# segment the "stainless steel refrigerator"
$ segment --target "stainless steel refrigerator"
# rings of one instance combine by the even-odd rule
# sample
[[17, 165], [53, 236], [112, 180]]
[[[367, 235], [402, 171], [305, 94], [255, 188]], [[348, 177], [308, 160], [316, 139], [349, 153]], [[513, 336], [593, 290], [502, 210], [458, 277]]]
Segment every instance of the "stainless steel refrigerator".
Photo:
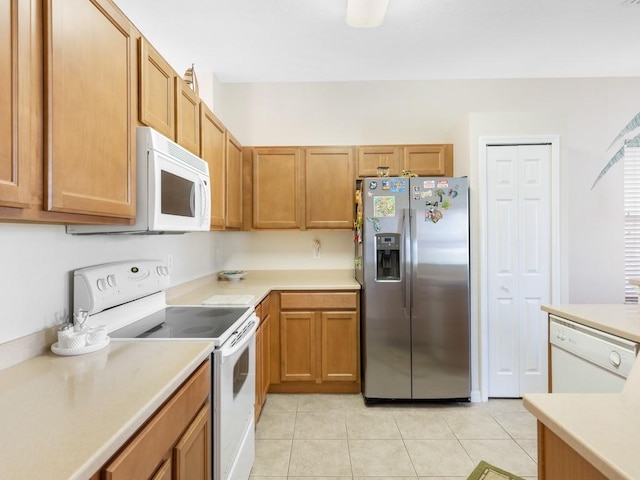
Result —
[[427, 400], [470, 400], [469, 242], [468, 178], [420, 177], [404, 177], [396, 178], [376, 177], [363, 179], [356, 193], [355, 276], [362, 286], [361, 323], [362, 344], [363, 394], [366, 400], [386, 399]]

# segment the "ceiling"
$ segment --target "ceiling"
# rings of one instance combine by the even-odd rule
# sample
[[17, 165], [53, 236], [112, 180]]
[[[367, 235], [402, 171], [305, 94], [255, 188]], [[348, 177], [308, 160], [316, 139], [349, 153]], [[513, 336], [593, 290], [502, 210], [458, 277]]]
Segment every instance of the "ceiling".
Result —
[[353, 29], [345, 24], [346, 0], [113, 0], [180, 74], [194, 62], [196, 72], [214, 72], [221, 82], [351, 81], [384, 80], [640, 76], [640, 0], [391, 0], [383, 26], [371, 29]]

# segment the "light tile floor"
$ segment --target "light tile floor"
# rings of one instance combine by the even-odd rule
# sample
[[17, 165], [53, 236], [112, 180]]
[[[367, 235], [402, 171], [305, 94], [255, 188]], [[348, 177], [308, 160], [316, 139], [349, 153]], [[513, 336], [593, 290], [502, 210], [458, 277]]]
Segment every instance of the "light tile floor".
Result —
[[256, 456], [250, 480], [356, 480], [389, 478], [395, 480], [417, 479], [434, 480], [464, 480], [481, 459], [527, 479], [537, 479], [536, 420], [522, 405], [521, 400], [491, 400], [485, 403], [423, 404], [404, 404], [388, 403], [366, 406], [360, 394], [333, 395], [325, 394], [269, 394], [256, 429]]

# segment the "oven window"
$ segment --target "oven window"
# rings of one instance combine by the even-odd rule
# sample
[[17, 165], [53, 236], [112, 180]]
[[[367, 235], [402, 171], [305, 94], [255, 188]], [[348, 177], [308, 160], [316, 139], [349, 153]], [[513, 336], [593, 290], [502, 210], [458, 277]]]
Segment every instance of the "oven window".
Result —
[[189, 217], [193, 218], [195, 216], [194, 211], [194, 200], [195, 184], [191, 181], [163, 170], [161, 171], [161, 212], [165, 214]]
[[234, 399], [242, 388], [249, 374], [249, 348], [245, 348], [245, 349], [241, 355], [238, 359], [234, 366], [233, 379], [233, 393]]

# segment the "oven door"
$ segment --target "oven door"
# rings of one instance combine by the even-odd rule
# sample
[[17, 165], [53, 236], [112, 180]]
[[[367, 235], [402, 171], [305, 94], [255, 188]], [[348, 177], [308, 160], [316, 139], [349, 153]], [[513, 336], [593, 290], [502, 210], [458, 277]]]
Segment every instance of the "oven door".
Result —
[[248, 479], [255, 456], [254, 425], [255, 385], [255, 332], [257, 328], [257, 318], [253, 315], [244, 325], [244, 329], [237, 335], [235, 334], [214, 353], [216, 358], [214, 402], [216, 407], [214, 415], [214, 441], [219, 445], [214, 447], [214, 479], [226, 480]]

